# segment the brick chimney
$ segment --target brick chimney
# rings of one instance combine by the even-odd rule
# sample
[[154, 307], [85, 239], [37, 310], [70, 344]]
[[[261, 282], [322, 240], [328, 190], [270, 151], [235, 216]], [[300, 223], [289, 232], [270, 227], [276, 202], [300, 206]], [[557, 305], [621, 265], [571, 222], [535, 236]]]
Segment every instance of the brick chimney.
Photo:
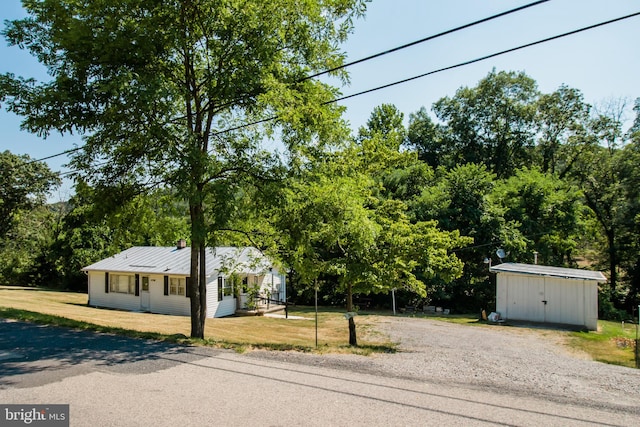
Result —
[[186, 248], [186, 241], [185, 239], [181, 239], [177, 241], [177, 249], [182, 249]]

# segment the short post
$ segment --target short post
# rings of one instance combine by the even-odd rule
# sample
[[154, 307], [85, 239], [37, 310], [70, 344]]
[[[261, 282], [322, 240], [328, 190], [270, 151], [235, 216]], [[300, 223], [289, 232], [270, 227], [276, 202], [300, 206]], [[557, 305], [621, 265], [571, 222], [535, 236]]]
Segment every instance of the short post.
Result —
[[396, 313], [396, 308], [395, 293], [395, 289], [396, 288], [392, 289], [392, 300], [393, 314], [395, 317]]
[[640, 313], [640, 305], [638, 305], [638, 310], [636, 320], [636, 329], [635, 350], [635, 356], [636, 368], [640, 368], [640, 342], [639, 335]]
[[316, 282], [315, 291], [315, 343], [316, 349], [318, 346], [318, 287]]

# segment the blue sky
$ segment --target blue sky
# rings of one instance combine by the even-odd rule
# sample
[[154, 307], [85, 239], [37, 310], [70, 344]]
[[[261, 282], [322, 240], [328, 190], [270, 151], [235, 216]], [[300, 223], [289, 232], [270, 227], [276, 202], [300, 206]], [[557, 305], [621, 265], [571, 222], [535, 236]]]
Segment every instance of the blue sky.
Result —
[[[474, 86], [493, 69], [523, 71], [536, 80], [541, 91], [552, 92], [562, 84], [581, 89], [587, 102], [598, 105], [612, 99], [627, 98], [630, 105], [640, 94], [640, 52], [638, 48], [640, 37], [640, 16], [506, 55], [344, 101], [347, 110], [346, 117], [355, 130], [365, 123], [374, 107], [383, 103], [395, 104], [406, 116], [424, 106], [429, 109], [434, 102], [445, 96], [451, 96], [462, 86]], [[543, 4], [494, 21], [364, 63], [350, 68], [351, 84], [341, 89], [347, 95], [580, 28], [640, 11], [640, 2], [631, 0], [552, 0]], [[374, 0], [369, 4], [366, 17], [356, 23], [355, 31], [343, 48], [351, 61], [523, 5], [532, 1], [490, 0]], [[79, 137], [53, 135], [45, 140], [20, 130], [20, 118], [0, 109], [0, 149], [40, 158], [83, 144]], [[47, 79], [46, 71], [25, 52], [0, 42], [0, 73], [10, 72], [27, 77]], [[1, 0], [0, 21], [23, 17], [20, 0]], [[60, 157], [46, 161], [53, 170], [65, 171], [66, 157]], [[49, 200], [67, 199], [71, 191], [69, 182]]]

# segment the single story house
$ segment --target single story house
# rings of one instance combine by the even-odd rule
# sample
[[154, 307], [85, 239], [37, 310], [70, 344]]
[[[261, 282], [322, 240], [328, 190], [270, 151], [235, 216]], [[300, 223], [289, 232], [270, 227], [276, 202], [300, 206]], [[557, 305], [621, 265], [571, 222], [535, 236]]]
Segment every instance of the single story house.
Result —
[[490, 271], [497, 274], [496, 285], [496, 310], [502, 318], [527, 321], [581, 326], [591, 330], [597, 330], [598, 310], [598, 284], [606, 282], [606, 278], [601, 272], [577, 269], [515, 263], [504, 263], [490, 267]]
[[[133, 247], [81, 269], [88, 275], [88, 302], [90, 306], [175, 315], [190, 316], [190, 301], [187, 283], [190, 276], [191, 249], [181, 240], [176, 247]], [[249, 247], [218, 247], [206, 249], [206, 287], [207, 317], [221, 317], [234, 314], [237, 308], [242, 308], [236, 298], [241, 292], [233, 291], [234, 284], [242, 284], [245, 290], [249, 287], [257, 287], [261, 295], [280, 301], [286, 301], [285, 278], [268, 258], [255, 248]]]

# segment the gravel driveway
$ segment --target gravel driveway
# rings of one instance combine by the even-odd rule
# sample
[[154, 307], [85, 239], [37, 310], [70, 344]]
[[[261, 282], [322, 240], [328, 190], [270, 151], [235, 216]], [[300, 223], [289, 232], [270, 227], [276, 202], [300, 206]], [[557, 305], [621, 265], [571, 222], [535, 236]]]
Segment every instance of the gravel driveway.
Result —
[[480, 389], [490, 388], [493, 392], [524, 396], [533, 396], [555, 402], [563, 402], [607, 409], [630, 411], [640, 414], [640, 370], [610, 365], [589, 360], [587, 356], [571, 352], [561, 344], [562, 336], [558, 331], [504, 326], [469, 326], [418, 318], [395, 317], [382, 320], [378, 329], [399, 344], [400, 351], [395, 354], [380, 354], [370, 357], [347, 355], [334, 355], [314, 356], [289, 353], [253, 352], [252, 357], [284, 359], [296, 363], [320, 365], [383, 376], [454, 386], [458, 385]]

